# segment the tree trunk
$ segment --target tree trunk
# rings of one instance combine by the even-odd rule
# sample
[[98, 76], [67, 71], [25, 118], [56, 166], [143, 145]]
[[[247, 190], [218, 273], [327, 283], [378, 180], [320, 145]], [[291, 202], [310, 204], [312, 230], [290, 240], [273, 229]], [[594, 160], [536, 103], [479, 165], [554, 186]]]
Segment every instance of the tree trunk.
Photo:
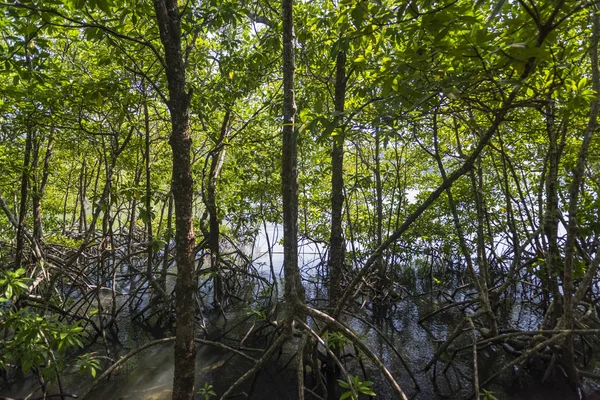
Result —
[[[88, 183], [87, 174], [87, 166], [86, 159], [84, 159], [82, 165], [79, 182], [79, 194], [80, 206], [79, 229], [79, 233], [84, 234], [87, 230], [86, 199], [86, 195]], [[91, 181], [91, 174], [90, 179]]]
[[294, 123], [296, 111], [294, 83], [294, 45], [293, 0], [282, 0], [283, 44], [283, 88], [284, 99], [283, 108], [283, 117], [282, 182], [283, 216], [284, 240], [284, 261], [283, 265], [285, 278], [284, 296], [286, 303], [286, 328], [291, 329], [293, 318], [299, 316], [299, 306], [305, 302], [305, 291], [302, 285], [300, 271], [298, 264], [298, 194], [297, 139]]
[[191, 167], [191, 140], [189, 128], [189, 115], [190, 95], [186, 90], [185, 66], [181, 46], [181, 37], [180, 16], [177, 0], [154, 0], [154, 7], [160, 33], [160, 37], [165, 53], [165, 63], [169, 95], [168, 107], [171, 115], [172, 131], [170, 138], [170, 143], [172, 150], [173, 175], [172, 188], [175, 206], [177, 280], [176, 285], [176, 329], [173, 400], [193, 399], [194, 394], [195, 362], [196, 349], [194, 340], [195, 328], [195, 301], [196, 281], [194, 267], [194, 253], [195, 235], [193, 227], [193, 183]]
[[151, 172], [150, 149], [150, 124], [147, 100], [146, 95], [146, 89], [143, 87], [144, 94], [143, 105], [145, 134], [144, 139], [145, 179], [146, 188], [145, 189], [146, 229], [147, 241], [147, 258], [146, 273], [150, 282], [154, 280], [153, 273], [153, 232], [152, 223], [151, 200], [152, 196], [151, 185]]
[[214, 306], [218, 311], [222, 308], [224, 300], [223, 278], [219, 271], [220, 259], [220, 248], [219, 244], [220, 234], [220, 221], [216, 202], [217, 186], [217, 182], [223, 163], [225, 155], [224, 143], [228, 130], [231, 113], [229, 109], [225, 114], [219, 135], [210, 154], [211, 160], [205, 202], [209, 217], [209, 233], [208, 244], [211, 255], [211, 270], [214, 275]]
[[544, 271], [542, 281], [547, 290], [552, 294], [553, 308], [552, 318], [548, 322], [548, 328], [554, 326], [561, 313], [562, 307], [560, 295], [557, 284], [556, 275], [560, 268], [560, 251], [558, 243], [559, 215], [558, 182], [559, 168], [561, 153], [558, 144], [558, 134], [555, 125], [554, 104], [551, 101], [546, 108], [546, 125], [549, 138], [549, 142], [546, 180], [545, 184], [546, 194], [546, 209], [543, 218], [543, 227], [547, 242], [547, 246], [545, 258]]
[[27, 212], [27, 203], [29, 183], [29, 176], [31, 152], [32, 152], [33, 134], [29, 129], [26, 136], [25, 149], [23, 167], [21, 179], [20, 194], [19, 216], [18, 223], [16, 243], [15, 270], [20, 268], [22, 263], [24, 247], [24, 242], [25, 220]]
[[172, 235], [172, 225], [173, 203], [173, 198], [172, 193], [169, 193], [168, 203], [167, 222], [165, 243], [162, 264], [161, 276], [160, 283], [163, 290], [165, 293], [167, 290], [167, 275], [169, 263], [170, 244]]
[[[579, 207], [579, 196], [585, 180], [585, 169], [592, 138], [598, 127], [598, 115], [600, 111], [600, 99], [597, 95], [591, 103], [588, 123], [579, 152], [569, 191], [569, 216], [567, 228], [567, 237], [565, 247], [565, 260], [563, 280], [564, 302], [564, 314], [559, 324], [559, 329], [574, 329], [574, 304], [573, 299], [574, 293], [573, 270], [575, 259], [575, 246], [579, 227], [577, 222]], [[590, 48], [592, 83], [592, 88], [596, 93], [600, 93], [600, 73], [598, 65], [598, 46], [600, 39], [600, 17], [592, 7], [593, 33]], [[570, 383], [576, 386], [580, 385], [579, 374], [575, 364], [573, 344], [573, 335], [568, 335], [563, 345], [563, 354], [564, 360], [563, 365]]]
[[[381, 244], [383, 239], [382, 237], [383, 233], [382, 231], [383, 227], [383, 192], [382, 187], [380, 157], [381, 159], [381, 145], [380, 130], [376, 127], [375, 136], [375, 166], [374, 171], [376, 186], [376, 219], [377, 217], [376, 226], [376, 245], [378, 248]], [[385, 270], [382, 256], [380, 256], [377, 262], [380, 274], [385, 274]]]
[[[72, 167], [69, 171], [65, 193], [63, 205], [62, 226], [62, 235], [64, 236], [66, 233], [67, 210], [68, 205], [69, 195], [73, 171]], [[75, 199], [75, 202], [77, 202], [77, 199]]]
[[33, 225], [34, 223], [33, 236], [38, 243], [41, 243], [43, 234], [42, 213], [41, 201], [43, 197], [48, 179], [49, 175], [49, 167], [50, 159], [52, 154], [53, 142], [55, 135], [55, 130], [52, 129], [49, 136], [43, 163], [41, 180], [39, 182], [35, 181], [37, 186], [33, 192], [32, 197], [33, 216], [34, 218]]
[[[332, 212], [330, 243], [330, 249], [328, 266], [329, 268], [329, 301], [331, 305], [336, 305], [341, 296], [341, 286], [343, 275], [345, 256], [345, 243], [342, 223], [343, 219], [344, 189], [343, 169], [345, 129], [342, 123], [333, 139], [332, 153], [331, 157], [332, 173], [331, 214]], [[346, 54], [344, 50], [337, 53], [336, 62], [335, 97], [334, 101], [336, 122], [342, 121], [342, 114], [344, 111], [346, 87], [346, 77], [345, 72]]]

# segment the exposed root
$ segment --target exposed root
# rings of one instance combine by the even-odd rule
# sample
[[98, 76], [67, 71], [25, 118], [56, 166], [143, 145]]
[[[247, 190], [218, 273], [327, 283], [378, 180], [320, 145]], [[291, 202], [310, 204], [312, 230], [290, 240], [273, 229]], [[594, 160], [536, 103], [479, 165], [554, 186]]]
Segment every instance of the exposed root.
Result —
[[326, 314], [320, 311], [307, 306], [303, 306], [303, 311], [308, 315], [314, 318], [321, 319], [336, 330], [342, 333], [364, 353], [371, 359], [378, 368], [384, 375], [398, 396], [404, 400], [408, 400], [406, 396], [390, 372], [381, 361], [366, 344], [362, 341], [349, 329], [337, 320]]
[[265, 352], [263, 356], [258, 360], [252, 368], [245, 373], [232, 384], [229, 388], [220, 398], [220, 400], [224, 400], [233, 393], [233, 391], [247, 380], [253, 376], [264, 366], [275, 353], [289, 338], [288, 334], [283, 333], [277, 338]]

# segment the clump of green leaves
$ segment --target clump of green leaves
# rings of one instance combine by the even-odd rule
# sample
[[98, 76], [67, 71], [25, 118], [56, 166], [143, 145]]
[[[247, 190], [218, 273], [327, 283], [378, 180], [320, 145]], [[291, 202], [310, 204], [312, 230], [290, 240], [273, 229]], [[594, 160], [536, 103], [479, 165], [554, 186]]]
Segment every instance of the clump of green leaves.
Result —
[[87, 353], [77, 358], [76, 365], [78, 366], [80, 374], [90, 373], [91, 376], [95, 378], [98, 369], [100, 369], [100, 361], [91, 354]]
[[204, 400], [210, 400], [210, 398], [216, 396], [216, 393], [212, 385], [206, 382], [197, 392], [201, 397], [202, 395]]
[[0, 311], [0, 331], [3, 340], [0, 340], [0, 368], [7, 368], [11, 365], [20, 365], [23, 371], [38, 370], [47, 378], [51, 379], [64, 365], [64, 355], [69, 349], [82, 346], [84, 331], [78, 323], [68, 324], [61, 321], [54, 315], [40, 314], [28, 307], [19, 308], [15, 302], [21, 295], [28, 292], [31, 279], [25, 276], [25, 269], [21, 268], [14, 271], [7, 270], [0, 272], [0, 302], [12, 301], [11, 306]]
[[266, 320], [266, 310], [255, 307], [251, 307], [246, 311], [246, 315], [254, 315], [257, 320]]
[[29, 283], [31, 279], [25, 276], [26, 270], [22, 268], [20, 268], [15, 271], [7, 270], [0, 272], [0, 302], [5, 302], [18, 297], [29, 289]]
[[376, 393], [372, 390], [371, 386], [373, 385], [373, 381], [361, 381], [358, 376], [349, 376], [351, 383], [354, 388], [354, 392], [352, 391], [350, 386], [348, 382], [342, 380], [338, 380], [338, 384], [343, 388], [348, 390], [340, 395], [340, 400], [350, 399], [353, 400], [357, 400], [359, 394], [363, 394], [369, 396], [376, 396]]
[[37, 368], [43, 364], [48, 367], [47, 361], [56, 359], [61, 355], [65, 354], [68, 349], [76, 347], [82, 347], [83, 328], [77, 324], [72, 325], [63, 323], [53, 316], [42, 316], [27, 309], [12, 310], [7, 313], [0, 313], [0, 319], [4, 320], [3, 327], [9, 334], [1, 343], [0, 357], [6, 360], [19, 361], [24, 372], [28, 372], [32, 367]]
[[347, 337], [340, 332], [331, 332], [329, 331], [325, 333], [324, 338], [327, 342], [329, 348], [343, 350], [348, 341]]

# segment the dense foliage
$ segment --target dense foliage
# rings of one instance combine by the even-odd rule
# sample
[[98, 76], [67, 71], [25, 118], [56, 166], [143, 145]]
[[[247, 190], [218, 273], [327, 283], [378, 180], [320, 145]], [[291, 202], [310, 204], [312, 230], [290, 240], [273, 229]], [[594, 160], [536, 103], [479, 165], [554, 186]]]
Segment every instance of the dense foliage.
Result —
[[[543, 311], [538, 328], [556, 333], [523, 332], [527, 340], [515, 364], [540, 353], [546, 367], [560, 365], [574, 387], [580, 386], [588, 360], [577, 352], [597, 325], [598, 269], [600, 258], [600, 138], [597, 134], [600, 82], [598, 55], [599, 3], [583, 1], [350, 0], [294, 3], [295, 125], [291, 125], [298, 144], [298, 240], [331, 251], [321, 256], [327, 272], [324, 285], [336, 321], [344, 308], [368, 303], [375, 314], [398, 300], [403, 272], [426, 263], [444, 307], [460, 307], [467, 317], [448, 329], [448, 339], [426, 369], [430, 368], [466, 328], [485, 343], [502, 343], [507, 329], [499, 317], [503, 301], [519, 294]], [[272, 296], [279, 271], [260, 277], [249, 249], [267, 227], [283, 223], [282, 138], [285, 93], [281, 54], [285, 35], [280, 3], [268, 1], [63, 0], [10, 0], [0, 3], [0, 300], [0, 363], [7, 384], [18, 377], [18, 370], [39, 375], [43, 392], [69, 365], [96, 376], [100, 352], [111, 358], [109, 342], [118, 337], [118, 320], [124, 309], [168, 330], [182, 312], [168, 277], [174, 274], [175, 241], [181, 250], [180, 216], [179, 192], [191, 196], [194, 269], [186, 289], [204, 309], [227, 309], [248, 279], [259, 281], [256, 298], [290, 302], [290, 297]], [[177, 173], [177, 118], [189, 116], [191, 187]], [[342, 398], [373, 394], [370, 381], [345, 375]], [[298, 304], [295, 329], [319, 311]], [[116, 300], [118, 279], [131, 279], [122, 305]], [[169, 35], [179, 37], [179, 65], [169, 51]], [[257, 311], [257, 319], [277, 320], [275, 307]], [[330, 333], [316, 332], [326, 340], [345, 330], [331, 322]], [[171, 19], [170, 26], [156, 13], [164, 3]], [[457, 273], [461, 284], [443, 278], [448, 269]], [[89, 351], [95, 343], [103, 343], [105, 350]], [[339, 356], [345, 345], [334, 351], [323, 358]], [[411, 286], [408, 291], [416, 296], [421, 289]]]

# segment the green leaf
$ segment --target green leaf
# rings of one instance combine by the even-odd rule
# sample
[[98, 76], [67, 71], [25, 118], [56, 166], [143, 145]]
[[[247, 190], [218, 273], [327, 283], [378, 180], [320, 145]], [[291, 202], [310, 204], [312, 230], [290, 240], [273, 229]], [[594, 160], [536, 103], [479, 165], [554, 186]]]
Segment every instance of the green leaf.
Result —
[[349, 398], [353, 396], [353, 393], [350, 391], [346, 391], [348, 392], [345, 392], [341, 395], [339, 399], [342, 400], [348, 399]]
[[96, 0], [96, 5], [104, 12], [109, 16], [113, 14], [112, 13], [109, 5], [107, 0]]
[[358, 57], [354, 59], [354, 63], [357, 64], [361, 64], [366, 63], [366, 59], [365, 59], [364, 55], [359, 55]]
[[365, 15], [365, 11], [361, 2], [360, 2], [356, 4], [356, 6], [352, 9], [351, 13], [352, 21], [354, 25], [357, 29], [360, 29], [364, 20]]
[[347, 382], [343, 380], [339, 380], [339, 378], [337, 381], [340, 387], [341, 386], [343, 388], [349, 388], [349, 386]]
[[29, 289], [28, 285], [22, 281], [17, 281], [16, 280], [15, 285], [21, 288], [26, 290]]
[[298, 114], [301, 121], [305, 121], [307, 116], [309, 116], [310, 112], [310, 109], [308, 108], [303, 108]]
[[330, 135], [332, 136], [336, 136], [335, 132], [334, 134], [333, 132], [337, 126], [338, 124], [336, 118], [333, 119], [333, 120], [329, 122], [324, 131], [323, 134], [326, 137]]

